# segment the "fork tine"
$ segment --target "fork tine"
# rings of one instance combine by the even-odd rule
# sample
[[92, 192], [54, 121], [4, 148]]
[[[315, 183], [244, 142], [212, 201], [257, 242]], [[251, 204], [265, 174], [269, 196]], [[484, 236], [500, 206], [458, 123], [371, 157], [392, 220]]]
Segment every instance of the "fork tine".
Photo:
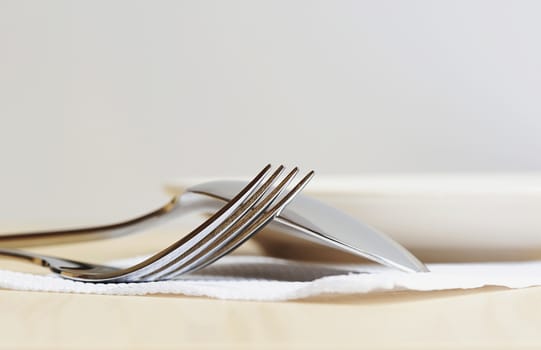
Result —
[[[105, 274], [100, 276], [99, 280], [110, 280], [128, 276], [140, 272], [159, 261], [162, 262], [172, 252], [180, 248], [193, 245], [194, 239], [199, 236], [205, 236], [217, 228], [223, 223], [228, 221], [232, 215], [234, 213], [247, 202], [257, 195], [261, 195], [258, 190], [262, 186], [261, 183], [272, 166], [269, 164], [255, 176], [253, 180], [229, 202], [203, 223], [187, 235], [178, 241], [144, 261], [130, 268], [122, 270], [122, 274], [118, 273]], [[78, 278], [83, 279], [96, 279], [92, 274], [86, 275], [79, 270], [75, 270], [65, 269], [61, 274], [67, 277], [74, 279]], [[283, 170], [284, 166], [280, 166], [268, 179], [276, 178]]]
[[[166, 264], [157, 269], [151, 271], [143, 276], [144, 280], [164, 279], [171, 273], [183, 267], [187, 261], [189, 262], [201, 255], [207, 250], [209, 246], [214, 246], [228, 236], [239, 227], [245, 226], [247, 221], [259, 214], [266, 208], [279, 193], [278, 189], [283, 188], [294, 176], [299, 171], [294, 168], [276, 188], [272, 188], [272, 184], [276, 181], [277, 177], [276, 171], [261, 187], [242, 210], [239, 209], [227, 222], [228, 225], [223, 225], [204, 237], [195, 244], [194, 248], [177, 254], [175, 258]], [[278, 169], [281, 171], [284, 167], [282, 166]], [[266, 194], [270, 189], [270, 194]]]
[[204, 249], [200, 249], [192, 254], [181, 256], [176, 260], [175, 264], [167, 267], [167, 270], [161, 271], [152, 278], [167, 279], [170, 274], [175, 274], [179, 269], [183, 270], [188, 266], [196, 262], [200, 257], [205, 255], [210, 249], [216, 249], [216, 247], [222, 245], [224, 241], [228, 240], [230, 236], [241, 230], [248, 225], [266, 210], [280, 193], [286, 188], [288, 184], [298, 172], [298, 168], [294, 168], [275, 188], [268, 187], [267, 190], [271, 192], [252, 206], [250, 211], [241, 217], [239, 217], [233, 225], [227, 228], [216, 236], [212, 241], [205, 245]]
[[239, 247], [241, 244], [254, 235], [283, 210], [308, 183], [314, 177], [314, 171], [311, 171], [305, 176], [269, 210], [259, 215], [250, 223], [245, 227], [241, 227], [233, 235], [227, 235], [227, 240], [224, 244], [213, 251], [208, 251], [202, 256], [193, 259], [193, 264], [184, 266], [172, 273], [170, 277], [176, 276], [197, 270], [205, 267]]

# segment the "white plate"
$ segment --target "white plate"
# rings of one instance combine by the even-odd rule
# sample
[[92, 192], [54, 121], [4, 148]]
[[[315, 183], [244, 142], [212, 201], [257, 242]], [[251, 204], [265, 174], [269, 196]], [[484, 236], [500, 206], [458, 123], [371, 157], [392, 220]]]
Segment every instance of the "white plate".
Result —
[[[455, 174], [340, 176], [316, 176], [303, 192], [341, 209], [389, 235], [424, 260], [496, 260], [541, 257], [541, 173], [525, 174]], [[166, 187], [178, 193], [191, 184], [203, 182], [209, 179], [172, 180]]]

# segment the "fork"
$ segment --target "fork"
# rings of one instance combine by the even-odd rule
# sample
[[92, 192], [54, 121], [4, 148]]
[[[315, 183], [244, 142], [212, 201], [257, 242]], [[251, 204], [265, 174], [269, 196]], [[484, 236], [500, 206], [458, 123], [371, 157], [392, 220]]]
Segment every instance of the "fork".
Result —
[[[385, 234], [340, 210], [310, 197], [299, 194], [294, 202], [272, 220], [269, 225], [274, 231], [324, 245], [392, 267], [409, 272], [421, 272], [428, 271], [427, 267], [405, 248]], [[23, 247], [40, 245], [61, 244], [110, 238], [141, 232], [147, 229], [194, 211], [212, 213], [234, 197], [247, 183], [240, 181], [214, 181], [196, 185], [183, 190], [168, 188], [174, 195], [166, 204], [157, 209], [133, 219], [106, 225], [70, 229], [17, 233], [0, 233], [0, 247]]]
[[315, 173], [311, 171], [295, 184], [291, 190], [286, 191], [287, 187], [299, 171], [295, 167], [274, 187], [285, 167], [280, 165], [272, 174], [266, 176], [272, 167], [268, 164], [257, 176], [228, 203], [194, 230], [181, 239], [138, 264], [125, 268], [119, 268], [43, 255], [12, 249], [0, 249], [0, 256], [17, 258], [49, 268], [53, 272], [65, 278], [79, 281], [92, 282], [131, 282], [165, 280], [203, 268], [237, 248], [246, 240], [255, 234], [284, 209], [289, 203], [306, 185]]

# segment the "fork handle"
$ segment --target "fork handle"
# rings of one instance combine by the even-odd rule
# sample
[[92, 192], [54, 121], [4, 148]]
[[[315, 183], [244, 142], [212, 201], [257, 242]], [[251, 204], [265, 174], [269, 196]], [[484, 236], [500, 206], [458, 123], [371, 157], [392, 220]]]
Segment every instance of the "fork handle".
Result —
[[[35, 231], [31, 232], [11, 233], [4, 233], [0, 234], [0, 247], [18, 247], [41, 246], [71, 243], [96, 240], [104, 239], [122, 236], [141, 231], [148, 227], [158, 224], [171, 214], [179, 215], [179, 203], [177, 197], [173, 197], [163, 206], [151, 212], [135, 218], [116, 223], [111, 224], [70, 229]], [[183, 213], [187, 212], [185, 207]]]

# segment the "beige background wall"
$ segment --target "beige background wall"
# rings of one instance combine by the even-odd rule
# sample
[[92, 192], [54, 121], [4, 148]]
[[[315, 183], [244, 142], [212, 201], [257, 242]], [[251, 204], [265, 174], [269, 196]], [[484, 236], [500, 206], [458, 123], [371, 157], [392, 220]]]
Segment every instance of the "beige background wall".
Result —
[[12, 226], [69, 217], [80, 218], [113, 216], [144, 208], [162, 199], [155, 195], [163, 179], [186, 176], [251, 175], [267, 162], [283, 162], [316, 169], [320, 173], [483, 171], [541, 171], [541, 103], [541, 2], [531, 1], [49, 1], [0, 1], [0, 220]]

